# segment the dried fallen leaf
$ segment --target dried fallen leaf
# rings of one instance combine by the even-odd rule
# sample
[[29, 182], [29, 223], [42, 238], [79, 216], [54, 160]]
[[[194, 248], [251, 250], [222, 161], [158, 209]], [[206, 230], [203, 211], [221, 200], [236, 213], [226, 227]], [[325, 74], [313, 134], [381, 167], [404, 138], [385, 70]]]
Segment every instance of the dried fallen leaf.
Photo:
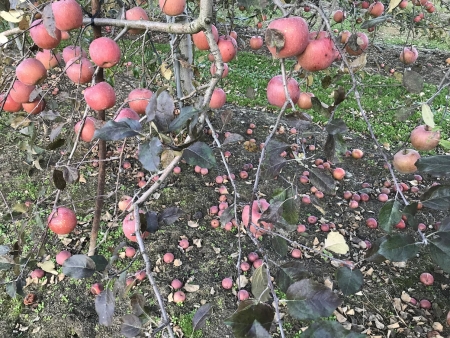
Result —
[[198, 285], [189, 284], [185, 284], [183, 288], [188, 292], [195, 292], [199, 290], [200, 286]]
[[340, 233], [336, 232], [330, 232], [325, 240], [325, 242], [324, 249], [340, 254], [345, 254], [349, 251], [349, 247], [346, 242], [345, 239]]

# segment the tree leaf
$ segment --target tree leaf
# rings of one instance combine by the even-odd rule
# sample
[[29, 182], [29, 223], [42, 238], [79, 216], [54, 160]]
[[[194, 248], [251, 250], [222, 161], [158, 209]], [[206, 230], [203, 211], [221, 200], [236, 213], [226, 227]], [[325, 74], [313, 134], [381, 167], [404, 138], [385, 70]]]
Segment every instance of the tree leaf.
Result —
[[450, 207], [450, 186], [438, 185], [429, 188], [420, 198], [424, 206], [432, 209], [439, 210], [448, 210]]
[[252, 338], [271, 338], [271, 336], [267, 330], [256, 320], [255, 319], [250, 329], [246, 335], [245, 336], [245, 337]]
[[343, 293], [343, 294], [347, 296], [355, 293], [361, 290], [364, 282], [363, 276], [360, 270], [356, 269], [351, 269], [345, 266], [340, 268], [336, 272], [336, 277], [339, 287]]
[[448, 217], [442, 220], [438, 230], [440, 232], [450, 232], [450, 217]]
[[[49, 150], [53, 150], [57, 149], [61, 147], [65, 144], [65, 139], [57, 139], [56, 141], [52, 142], [45, 147], [45, 149]], [[50, 134], [50, 140], [51, 138], [52, 134], [51, 136]]]
[[102, 272], [105, 270], [109, 263], [107, 259], [104, 256], [100, 255], [92, 255], [94, 256], [89, 256], [94, 262], [96, 271]]
[[334, 118], [332, 120], [328, 122], [325, 128], [328, 134], [334, 135], [346, 133], [348, 130], [348, 129], [345, 123], [342, 119], [338, 119]]
[[324, 146], [324, 154], [326, 158], [330, 161], [334, 163], [338, 163], [342, 162], [342, 155], [345, 154], [346, 148], [346, 144], [344, 139], [342, 135], [338, 134], [334, 135], [328, 134], [326, 142]]
[[195, 331], [203, 328], [206, 323], [206, 322], [212, 314], [212, 305], [208, 303], [207, 303], [198, 308], [198, 309], [194, 315], [192, 320], [193, 322], [193, 331]]
[[233, 315], [225, 320], [225, 324], [231, 326], [233, 332], [236, 338], [245, 338], [247, 334], [252, 327], [255, 320], [259, 322], [267, 331], [269, 331], [274, 317], [274, 310], [269, 304], [259, 303], [254, 300], [247, 300], [240, 303], [238, 309]]
[[301, 333], [301, 338], [365, 338], [366, 335], [347, 330], [340, 324], [338, 322], [329, 320], [320, 320], [314, 322], [309, 325], [308, 329]]
[[223, 110], [220, 115], [220, 118], [222, 122], [223, 127], [231, 121], [234, 115], [233, 111], [229, 109], [225, 109], [227, 110]]
[[144, 168], [149, 171], [153, 172], [157, 171], [160, 163], [160, 155], [162, 151], [162, 143], [157, 137], [153, 137], [148, 143], [141, 144], [139, 148], [139, 160]]
[[285, 239], [282, 238], [278, 236], [274, 236], [271, 240], [271, 248], [273, 248], [273, 250], [281, 256], [285, 256], [287, 254], [288, 250], [288, 245]]
[[331, 114], [329, 110], [329, 106], [324, 103], [323, 103], [316, 97], [311, 97], [312, 107], [312, 108], [315, 112], [320, 114], [325, 117], [328, 118], [332, 115]]
[[327, 287], [316, 282], [310, 279], [304, 279], [293, 284], [289, 287], [286, 293], [287, 305], [289, 314], [295, 318], [301, 320], [314, 320], [323, 317], [327, 317], [331, 315], [338, 306], [342, 303], [341, 299]]
[[56, 26], [54, 17], [51, 3], [44, 7], [42, 14], [43, 23], [48, 34], [54, 39], [56, 39]]
[[144, 309], [146, 300], [144, 296], [142, 294], [138, 293], [134, 293], [134, 294], [130, 296], [130, 303], [132, 312], [135, 316], [139, 316], [145, 312]]
[[416, 161], [415, 165], [420, 172], [430, 174], [437, 177], [448, 175], [450, 172], [450, 156], [446, 155], [438, 155], [434, 156], [421, 157]]
[[315, 186], [316, 188], [326, 194], [330, 195], [334, 195], [336, 194], [335, 187], [336, 189], [335, 182], [335, 181], [331, 174], [327, 171], [313, 168], [310, 168], [309, 172], [310, 172], [309, 178], [311, 182], [311, 184]]
[[183, 151], [183, 157], [189, 165], [193, 166], [197, 165], [203, 168], [207, 168], [209, 169], [216, 165], [216, 160], [212, 150], [206, 143], [202, 142], [196, 142], [190, 146]]
[[130, 137], [137, 136], [142, 129], [142, 127], [139, 121], [134, 120], [128, 118], [122, 119], [118, 122], [111, 120], [105, 123], [102, 128], [96, 130], [93, 137], [108, 141], [114, 141], [121, 140], [125, 138]]
[[[405, 70], [402, 79], [403, 86], [410, 92], [413, 93], [419, 93], [423, 91], [424, 81], [423, 76], [418, 73], [412, 70]], [[397, 74], [396, 72], [394, 75]]]
[[374, 242], [372, 242], [372, 246], [371, 247], [366, 253], [366, 260], [370, 262], [381, 263], [388, 259], [379, 253], [380, 247], [380, 246], [383, 242], [387, 240], [387, 236], [384, 236], [379, 238]]
[[77, 279], [86, 278], [90, 277], [95, 273], [96, 267], [94, 261], [89, 257], [85, 255], [79, 254], [78, 255], [74, 255], [68, 258], [64, 263], [62, 269], [64, 274], [70, 277]]
[[239, 134], [235, 133], [231, 133], [228, 137], [225, 138], [222, 144], [224, 145], [237, 142], [241, 142], [245, 140], [243, 136]]
[[395, 8], [399, 5], [402, 0], [390, 0], [389, 6], [387, 12], [389, 13]]
[[175, 107], [173, 99], [167, 90], [163, 90], [157, 97], [156, 112], [154, 122], [160, 132], [167, 132], [171, 123], [174, 118], [174, 114], [173, 114]]
[[435, 127], [434, 116], [428, 104], [424, 103], [422, 106], [422, 118], [426, 125], [427, 125], [432, 128], [434, 128]]
[[430, 256], [435, 263], [441, 267], [446, 273], [450, 273], [450, 232], [442, 232], [438, 231], [429, 242]]
[[325, 238], [325, 243], [323, 249], [334, 252], [335, 253], [341, 254], [345, 254], [349, 251], [349, 247], [345, 240], [345, 238], [339, 232], [333, 231], [328, 234], [326, 240]]
[[172, 206], [163, 210], [159, 216], [159, 222], [163, 222], [167, 225], [171, 225], [172, 224], [180, 218], [184, 213], [182, 209], [178, 207], [174, 206]]
[[63, 171], [63, 177], [66, 183], [71, 184], [75, 182], [78, 182], [79, 178], [78, 168], [71, 166], [64, 166], [62, 167]]
[[395, 234], [386, 236], [386, 240], [380, 244], [379, 253], [385, 257], [389, 260], [395, 262], [401, 262], [406, 261], [414, 256], [418, 253], [419, 249], [418, 245], [416, 245], [415, 240], [411, 235], [403, 234]]
[[112, 324], [115, 306], [115, 300], [113, 292], [108, 289], [104, 289], [95, 299], [95, 309], [99, 317], [99, 324], [106, 326], [111, 326]]
[[360, 27], [362, 29], [366, 29], [374, 27], [380, 24], [385, 22], [388, 18], [391, 18], [390, 14], [385, 16], [380, 16], [370, 20], [363, 22]]
[[271, 140], [266, 146], [266, 155], [263, 161], [263, 174], [265, 178], [273, 179], [273, 177], [278, 175], [286, 164], [286, 159], [280, 156], [281, 153], [286, 150], [289, 149], [289, 145], [285, 143], [275, 140]]
[[399, 201], [394, 200], [390, 200], [385, 203], [380, 210], [378, 220], [379, 220], [379, 224], [382, 229], [388, 233], [390, 233], [393, 227], [400, 222], [402, 214], [400, 210], [399, 211], [400, 205]]
[[310, 273], [305, 266], [303, 262], [293, 261], [283, 264], [280, 268], [277, 278], [277, 282], [280, 288], [284, 292], [286, 292], [290, 285], [296, 282], [309, 277]]
[[53, 174], [53, 181], [56, 188], [60, 190], [64, 190], [66, 186], [66, 182], [64, 179], [64, 177], [63, 172], [57, 169], [54, 169]]
[[145, 217], [146, 231], [150, 233], [154, 233], [159, 229], [159, 225], [158, 216], [157, 212], [151, 211], [149, 211], [145, 213]]
[[133, 314], [127, 314], [122, 317], [121, 334], [128, 338], [132, 338], [137, 336], [141, 333], [142, 323], [140, 319], [140, 318]]
[[252, 293], [256, 299], [257, 299], [261, 302], [267, 302], [270, 298], [270, 290], [268, 286], [268, 282], [267, 269], [264, 264], [259, 267], [253, 272], [252, 281]]
[[192, 106], [187, 106], [181, 108], [179, 116], [170, 123], [168, 131], [175, 131], [180, 129], [184, 127], [189, 120], [192, 119], [193, 116], [197, 114], [198, 116], [198, 110], [196, 109]]

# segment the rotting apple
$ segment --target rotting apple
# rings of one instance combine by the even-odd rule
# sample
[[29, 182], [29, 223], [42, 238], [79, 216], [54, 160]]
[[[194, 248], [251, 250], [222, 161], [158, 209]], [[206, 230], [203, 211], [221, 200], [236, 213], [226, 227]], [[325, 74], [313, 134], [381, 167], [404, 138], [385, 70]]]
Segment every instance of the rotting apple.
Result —
[[415, 166], [415, 162], [420, 158], [420, 154], [416, 150], [412, 149], [404, 149], [397, 152], [394, 156], [393, 161], [393, 165], [396, 170], [402, 174], [408, 174], [413, 173], [417, 171], [417, 167]]
[[[306, 48], [309, 42], [309, 31], [307, 22], [302, 17], [290, 17], [286, 18], [274, 19], [267, 27], [265, 38], [266, 45], [274, 58], [286, 58], [296, 56], [302, 53]], [[282, 48], [275, 48], [276, 45], [282, 45]], [[278, 34], [273, 34], [273, 31]], [[282, 37], [280, 40], [280, 34]]]
[[414, 47], [404, 47], [400, 54], [399, 58], [401, 62], [407, 65], [414, 63], [417, 60], [418, 56], [418, 52], [416, 48]]

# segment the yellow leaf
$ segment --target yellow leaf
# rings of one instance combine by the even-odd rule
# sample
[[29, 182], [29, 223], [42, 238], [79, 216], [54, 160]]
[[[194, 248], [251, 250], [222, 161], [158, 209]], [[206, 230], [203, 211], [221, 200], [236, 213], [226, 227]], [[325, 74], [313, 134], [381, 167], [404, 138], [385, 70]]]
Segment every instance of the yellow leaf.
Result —
[[166, 80], [170, 80], [170, 79], [172, 76], [172, 70], [169, 68], [168, 67], [167, 63], [162, 63], [160, 67], [160, 71], [163, 76]]
[[19, 23], [22, 19], [22, 17], [24, 13], [22, 10], [10, 10], [9, 12], [3, 11], [0, 12], [0, 16], [5, 20], [9, 22], [15, 23]]
[[339, 233], [337, 232], [330, 232], [327, 237], [325, 241], [325, 244], [324, 249], [331, 251], [338, 254], [345, 254], [349, 251], [349, 247], [346, 242], [344, 237]]
[[307, 85], [308, 87], [312, 86], [314, 79], [314, 78], [312, 75], [308, 75], [307, 80]]
[[40, 266], [42, 270], [43, 270], [49, 273], [56, 275], [58, 275], [58, 273], [55, 269], [55, 264], [51, 261], [46, 261], [42, 263], [38, 263], [38, 266]]
[[432, 128], [436, 127], [435, 126], [434, 120], [434, 116], [428, 104], [423, 104], [422, 107], [422, 119], [424, 120], [425, 124]]
[[388, 14], [390, 12], [399, 5], [402, 0], [390, 0], [389, 6], [388, 8], [388, 12], [387, 10]]

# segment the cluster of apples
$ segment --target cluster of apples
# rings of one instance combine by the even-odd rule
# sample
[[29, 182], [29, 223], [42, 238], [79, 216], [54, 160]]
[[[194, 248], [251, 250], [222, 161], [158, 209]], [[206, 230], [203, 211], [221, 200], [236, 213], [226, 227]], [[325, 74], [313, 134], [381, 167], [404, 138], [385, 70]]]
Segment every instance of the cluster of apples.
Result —
[[[313, 72], [327, 69], [335, 60], [341, 57], [335, 45], [328, 32], [324, 31], [314, 32], [309, 32], [308, 24], [302, 17], [288, 17], [274, 20], [270, 23], [266, 32], [265, 40], [268, 48], [274, 58], [283, 58], [296, 57], [297, 61], [296, 70], [303, 69], [309, 72]], [[368, 38], [364, 33], [358, 32], [353, 35], [347, 31], [341, 37], [341, 42], [345, 44], [345, 49], [348, 54], [354, 56], [361, 55], [368, 46]], [[284, 89], [282, 76], [278, 75], [270, 80], [267, 87], [267, 97], [270, 104], [278, 107], [282, 107], [286, 100]], [[294, 104], [298, 104], [303, 109], [307, 109], [311, 108], [311, 93], [301, 93], [299, 87], [298, 82], [292, 78], [288, 78], [287, 83], [288, 93]], [[276, 41], [281, 34], [285, 44], [281, 49], [279, 46], [280, 42]]]

